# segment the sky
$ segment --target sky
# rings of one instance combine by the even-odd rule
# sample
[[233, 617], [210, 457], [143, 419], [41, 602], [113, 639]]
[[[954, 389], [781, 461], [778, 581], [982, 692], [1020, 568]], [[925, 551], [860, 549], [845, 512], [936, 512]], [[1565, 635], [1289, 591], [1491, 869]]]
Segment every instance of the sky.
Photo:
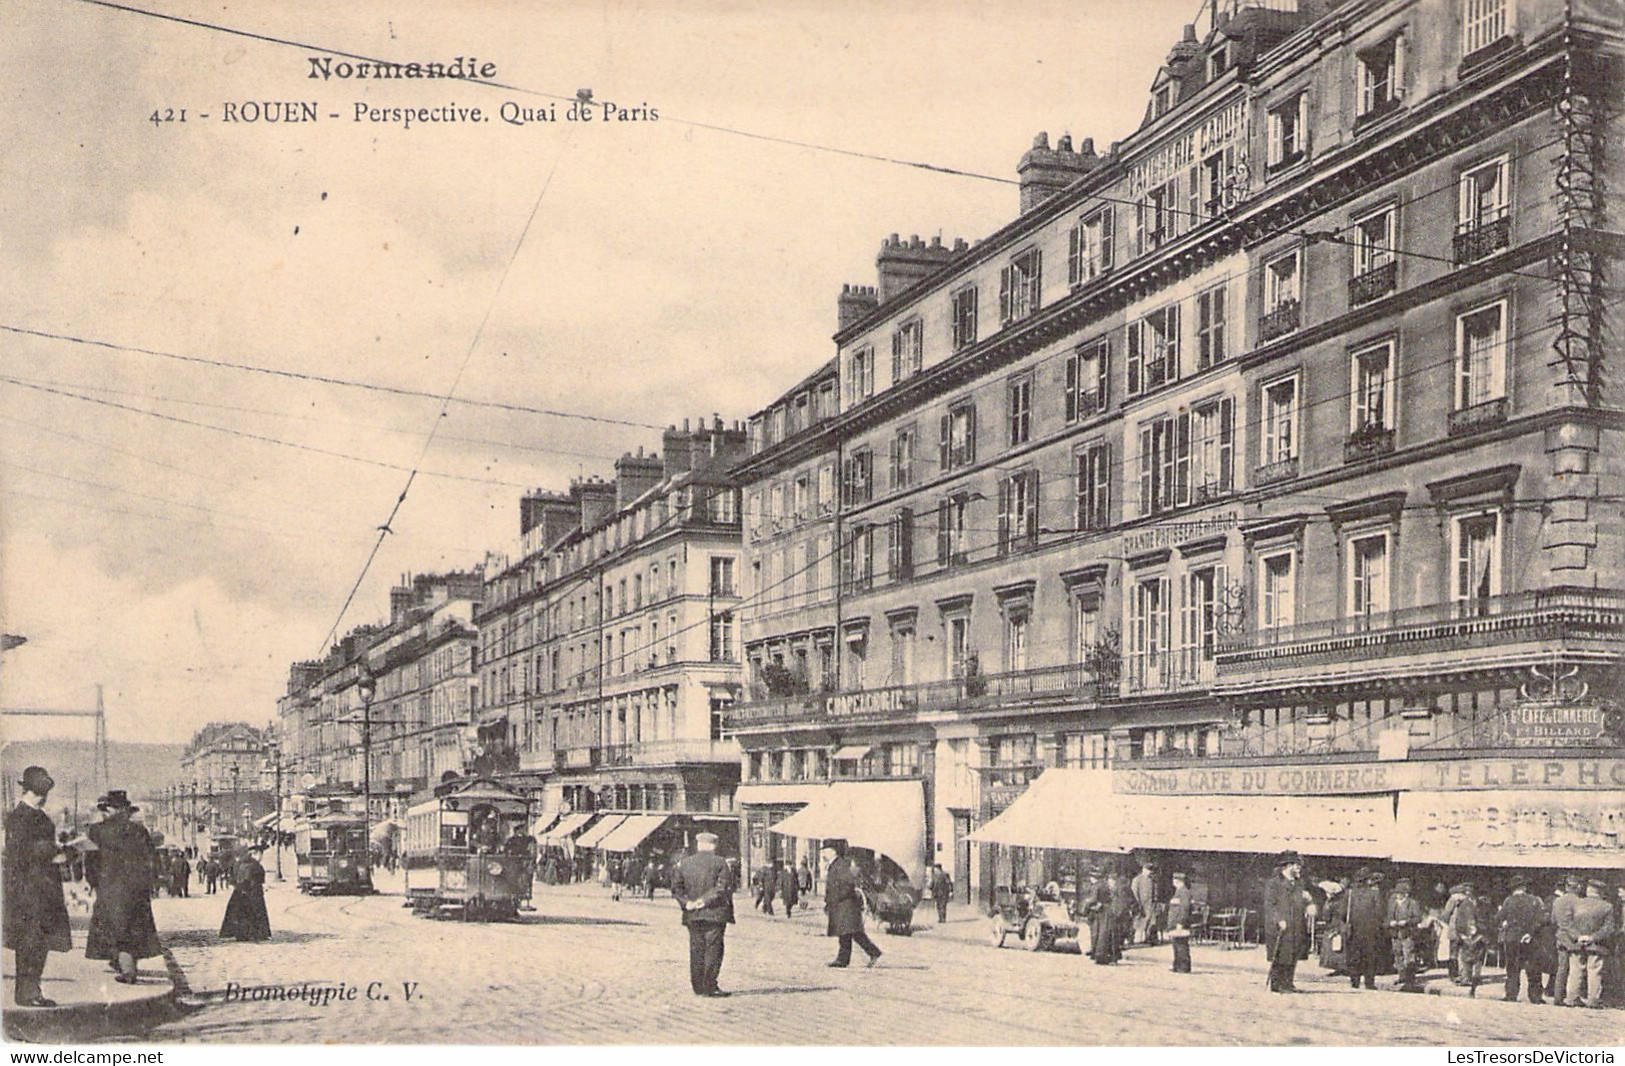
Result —
[[[520, 493], [602, 474], [623, 451], [659, 448], [661, 426], [698, 418], [744, 419], [830, 357], [840, 285], [874, 283], [874, 255], [887, 234], [980, 238], [1016, 216], [1016, 186], [781, 143], [786, 140], [1009, 178], [1037, 131], [1093, 138], [1102, 151], [1138, 126], [1153, 76], [1200, 0], [1034, 0], [1024, 3], [465, 2], [132, 3], [168, 20], [76, 0], [11, 0], [0, 13], [0, 67], [11, 74], [0, 112], [0, 378], [0, 500], [0, 625], [29, 639], [0, 663], [0, 705], [84, 708], [103, 684], [115, 739], [181, 742], [209, 720], [270, 721], [291, 661], [322, 655], [332, 633], [381, 618], [400, 575], [471, 566], [516, 544]], [[543, 106], [547, 99], [517, 89], [656, 109], [654, 122], [401, 125], [353, 121], [354, 108]], [[476, 57], [514, 90], [453, 81], [313, 81], [309, 60], [330, 50], [405, 62]], [[315, 101], [317, 123], [224, 122], [228, 103]], [[230, 369], [152, 352], [431, 393], [424, 398]], [[412, 468], [420, 470], [348, 612], [339, 612]], [[61, 722], [5, 717], [6, 738], [62, 734]], [[587, 417], [558, 417], [437, 400], [451, 395]], [[285, 44], [175, 21], [204, 21]], [[185, 107], [188, 121], [149, 121]]]

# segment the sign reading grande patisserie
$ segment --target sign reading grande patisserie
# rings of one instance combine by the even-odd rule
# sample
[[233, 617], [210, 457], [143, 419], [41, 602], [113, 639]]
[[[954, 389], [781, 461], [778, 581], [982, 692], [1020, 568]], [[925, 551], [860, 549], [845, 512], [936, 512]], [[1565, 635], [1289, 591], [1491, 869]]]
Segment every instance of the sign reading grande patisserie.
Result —
[[1114, 769], [1113, 792], [1154, 795], [1249, 794], [1304, 795], [1343, 795], [1403, 791], [1465, 791], [1507, 789], [1561, 790], [1625, 790], [1625, 758], [1586, 759], [1494, 758], [1327, 764], [1291, 764], [1244, 766], [1195, 766], [1149, 769]]
[[1593, 744], [1604, 739], [1607, 731], [1607, 713], [1603, 707], [1555, 701], [1530, 701], [1511, 708], [1500, 721], [1501, 735], [1497, 737], [1497, 745], [1520, 747], [1544, 747]]

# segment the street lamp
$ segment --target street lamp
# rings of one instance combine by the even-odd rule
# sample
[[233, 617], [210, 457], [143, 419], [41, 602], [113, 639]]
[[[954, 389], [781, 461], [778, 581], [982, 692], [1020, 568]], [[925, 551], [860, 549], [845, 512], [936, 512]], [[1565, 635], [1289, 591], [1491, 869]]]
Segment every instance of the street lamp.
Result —
[[370, 707], [377, 691], [377, 679], [365, 667], [357, 683], [357, 692], [363, 704], [362, 718], [363, 790], [363, 845], [370, 860], [371, 835], [370, 784], [370, 728], [371, 722]]
[[282, 763], [279, 745], [272, 744], [267, 747], [267, 758], [264, 770], [274, 774], [274, 803], [275, 817], [273, 821], [274, 830], [273, 837], [276, 853], [276, 876], [278, 881], [283, 881], [282, 858], [283, 849], [281, 839], [283, 828], [281, 824], [281, 815]]
[[[238, 805], [239, 787], [239, 774], [240, 768], [235, 762], [230, 768], [232, 783], [232, 808], [234, 812]], [[237, 827], [240, 833], [241, 831], [240, 823]]]

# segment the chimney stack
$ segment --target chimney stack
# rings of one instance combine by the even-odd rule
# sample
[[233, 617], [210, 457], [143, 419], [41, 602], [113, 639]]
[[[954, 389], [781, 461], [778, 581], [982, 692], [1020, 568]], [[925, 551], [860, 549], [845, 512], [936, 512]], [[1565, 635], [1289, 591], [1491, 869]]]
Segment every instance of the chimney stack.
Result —
[[845, 330], [877, 309], [879, 304], [879, 299], [874, 286], [843, 285], [838, 301], [838, 330]]
[[636, 455], [627, 452], [615, 462], [615, 481], [617, 493], [617, 509], [622, 509], [660, 483], [664, 475], [663, 463], [659, 455], [645, 456], [644, 449], [640, 446]]
[[1050, 146], [1047, 132], [1040, 132], [1034, 139], [1033, 146], [1022, 158], [1018, 166], [1020, 182], [1020, 211], [1024, 214], [1041, 204], [1095, 168], [1100, 161], [1095, 152], [1092, 138], [1085, 138], [1080, 148], [1074, 153], [1070, 135], [1063, 135], [1054, 150]]
[[906, 243], [895, 232], [884, 241], [876, 259], [878, 278], [878, 299], [882, 305], [943, 267], [955, 256], [954, 249], [944, 246], [939, 235], [928, 244], [917, 235], [912, 235]]

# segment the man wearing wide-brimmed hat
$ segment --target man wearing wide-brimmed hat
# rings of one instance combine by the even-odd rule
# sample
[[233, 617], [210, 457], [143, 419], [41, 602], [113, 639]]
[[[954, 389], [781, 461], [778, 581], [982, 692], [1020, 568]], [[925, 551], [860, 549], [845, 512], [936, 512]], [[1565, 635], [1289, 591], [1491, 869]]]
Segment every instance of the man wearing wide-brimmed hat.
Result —
[[1511, 892], [1498, 909], [1493, 923], [1499, 932], [1505, 966], [1505, 1000], [1516, 1001], [1519, 994], [1520, 977], [1527, 976], [1529, 1001], [1534, 1004], [1542, 1003], [1542, 965], [1538, 940], [1550, 917], [1542, 901], [1527, 891], [1529, 880], [1526, 875], [1517, 872], [1511, 879], [1509, 885]]
[[1268, 987], [1271, 992], [1290, 993], [1299, 991], [1295, 986], [1295, 969], [1307, 946], [1308, 941], [1307, 894], [1300, 880], [1302, 860], [1296, 851], [1288, 850], [1276, 858], [1275, 872], [1265, 885], [1263, 910], [1266, 938], [1267, 958], [1270, 964]]
[[49, 951], [70, 952], [72, 945], [62, 879], [57, 861], [61, 853], [53, 823], [43, 808], [54, 782], [43, 767], [29, 766], [20, 781], [22, 795], [15, 809], [6, 815], [3, 863], [4, 916], [4, 945], [15, 952], [16, 970], [14, 1001], [20, 1007], [48, 1007], [56, 1004], [42, 995], [41, 980]]
[[102, 821], [90, 827], [89, 835], [101, 852], [100, 886], [93, 911], [86, 952], [87, 958], [113, 961], [118, 971], [117, 981], [133, 984], [138, 981], [138, 960], [162, 955], [151, 907], [154, 850], [148, 830], [131, 819], [136, 810], [124, 790], [112, 790], [97, 804], [104, 816]]

